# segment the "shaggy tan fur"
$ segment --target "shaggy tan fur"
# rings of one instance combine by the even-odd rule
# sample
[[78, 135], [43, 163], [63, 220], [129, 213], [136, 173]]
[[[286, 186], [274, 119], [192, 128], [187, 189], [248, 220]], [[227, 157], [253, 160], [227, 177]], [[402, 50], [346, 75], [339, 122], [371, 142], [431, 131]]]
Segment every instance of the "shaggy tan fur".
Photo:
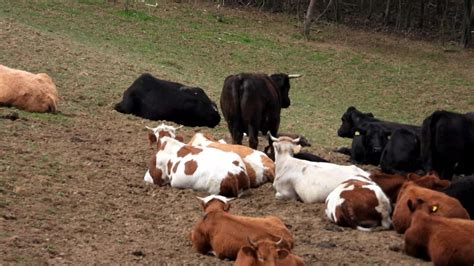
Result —
[[11, 106], [31, 112], [57, 112], [58, 97], [58, 93], [55, 85], [50, 77], [44, 73], [35, 74], [28, 72], [14, 69], [1, 65], [0, 66], [0, 106]]

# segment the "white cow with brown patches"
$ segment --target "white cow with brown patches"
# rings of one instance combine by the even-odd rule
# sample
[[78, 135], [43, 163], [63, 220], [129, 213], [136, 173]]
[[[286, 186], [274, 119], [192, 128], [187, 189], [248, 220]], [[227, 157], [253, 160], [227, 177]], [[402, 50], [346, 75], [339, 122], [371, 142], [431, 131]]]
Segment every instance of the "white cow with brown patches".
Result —
[[379, 186], [374, 182], [365, 176], [357, 175], [343, 182], [332, 191], [328, 196], [325, 203], [326, 207], [326, 216], [333, 222], [341, 226], [345, 226], [359, 229], [365, 231], [370, 231], [371, 229], [380, 225], [384, 228], [388, 229], [391, 225], [391, 220], [390, 215], [392, 210], [390, 201]]
[[58, 103], [58, 93], [55, 85], [51, 78], [47, 74], [43, 73], [36, 74], [20, 70], [9, 68], [0, 64], [0, 106], [11, 106], [31, 112], [56, 112]]
[[297, 144], [299, 140], [283, 136], [278, 138], [272, 137], [275, 153], [276, 175], [273, 186], [276, 191], [276, 198], [281, 199], [290, 200], [288, 199], [300, 200], [306, 203], [324, 202], [331, 191], [335, 188], [342, 182], [349, 179], [355, 175], [369, 176], [369, 173], [353, 165], [345, 166], [330, 163], [312, 162], [293, 158], [293, 154], [298, 152], [301, 146]]
[[173, 187], [178, 188], [189, 188], [198, 191], [205, 191], [211, 194], [218, 194], [230, 197], [236, 197], [240, 195], [249, 188], [249, 181], [243, 161], [237, 154], [206, 147], [197, 147], [185, 144], [171, 137], [165, 136], [157, 139], [157, 152], [152, 158], [149, 164], [149, 169], [144, 178], [145, 181], [161, 186], [169, 184]]
[[182, 142], [183, 142], [183, 138], [181, 136], [177, 136], [176, 134], [176, 130], [181, 128], [184, 126], [180, 126], [176, 128], [172, 126], [167, 125], [163, 123], [158, 126], [154, 128], [146, 126], [148, 130], [148, 137], [150, 146], [152, 149], [157, 142], [157, 139], [166, 136], [176, 139]]
[[221, 150], [227, 152], [233, 152], [239, 155], [245, 163], [246, 168], [250, 181], [250, 186], [253, 188], [257, 187], [266, 182], [273, 182], [275, 175], [275, 163], [264, 153], [242, 145], [225, 144], [218, 141], [208, 134], [196, 133], [188, 144], [195, 146], [209, 147]]

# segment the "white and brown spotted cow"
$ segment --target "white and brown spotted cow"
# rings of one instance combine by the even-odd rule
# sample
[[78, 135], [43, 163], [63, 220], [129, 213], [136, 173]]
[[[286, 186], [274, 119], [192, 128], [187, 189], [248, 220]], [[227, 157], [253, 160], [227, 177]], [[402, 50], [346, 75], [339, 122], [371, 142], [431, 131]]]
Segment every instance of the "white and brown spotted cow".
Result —
[[246, 168], [250, 181], [250, 186], [253, 188], [257, 187], [266, 182], [273, 182], [275, 175], [275, 163], [264, 153], [242, 145], [227, 144], [221, 143], [208, 134], [200, 133], [196, 133], [188, 144], [195, 146], [209, 147], [221, 150], [227, 152], [233, 152], [239, 155], [245, 163]]
[[182, 142], [183, 142], [183, 138], [181, 136], [177, 136], [176, 134], [176, 130], [181, 128], [184, 126], [180, 126], [176, 128], [172, 126], [167, 125], [163, 123], [158, 126], [154, 128], [146, 126], [148, 130], [148, 136], [150, 147], [152, 148], [156, 145], [157, 141], [157, 139], [166, 136], [176, 139]]
[[326, 200], [326, 214], [329, 220], [341, 226], [345, 226], [359, 229], [365, 231], [370, 231], [371, 229], [380, 225], [386, 229], [390, 228], [391, 224], [390, 214], [392, 210], [390, 201], [379, 186], [367, 177], [360, 175], [356, 175], [343, 182], [332, 191], [328, 196]]
[[149, 171], [145, 174], [144, 181], [152, 183], [161, 186], [168, 184], [176, 188], [189, 188], [198, 191], [205, 191], [211, 194], [218, 194], [230, 197], [236, 197], [249, 188], [250, 184], [243, 161], [237, 154], [206, 147], [198, 147], [185, 144], [169, 136], [165, 136], [157, 139], [157, 152], [153, 156], [149, 164]]
[[58, 103], [58, 93], [55, 85], [50, 77], [44, 73], [35, 74], [20, 70], [9, 68], [0, 64], [0, 106], [11, 106], [31, 112], [56, 112]]

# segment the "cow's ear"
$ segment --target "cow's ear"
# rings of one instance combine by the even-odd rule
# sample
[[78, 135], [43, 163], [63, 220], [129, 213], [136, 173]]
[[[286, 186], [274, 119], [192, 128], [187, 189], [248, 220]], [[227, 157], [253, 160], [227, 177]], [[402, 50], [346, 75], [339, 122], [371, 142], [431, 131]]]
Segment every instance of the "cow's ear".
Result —
[[257, 255], [256, 252], [252, 247], [248, 246], [245, 246], [241, 248], [241, 251], [246, 255], [251, 257], [255, 257], [256, 259]]
[[150, 148], [153, 148], [153, 146], [157, 141], [156, 135], [153, 133], [154, 132], [148, 131], [148, 137]]
[[293, 153], [296, 154], [300, 152], [302, 147], [301, 145], [297, 145], [293, 147]]
[[375, 118], [374, 117], [373, 113], [369, 113], [371, 112], [365, 114], [369, 117]]
[[178, 135], [177, 136], [176, 134], [175, 139], [181, 142], [184, 142], [184, 138], [182, 136]]
[[435, 181], [434, 188], [434, 189], [439, 190], [441, 190], [449, 187], [450, 185], [450, 181], [446, 180], [438, 180], [440, 181]]
[[276, 252], [278, 253], [278, 258], [281, 260], [285, 258], [289, 255], [289, 251], [285, 249], [280, 249]]
[[409, 173], [407, 176], [407, 178], [408, 180], [413, 181], [417, 180], [421, 178], [421, 176], [420, 176], [415, 173]]
[[224, 211], [228, 212], [231, 206], [231, 204], [230, 203], [226, 203], [224, 207]]

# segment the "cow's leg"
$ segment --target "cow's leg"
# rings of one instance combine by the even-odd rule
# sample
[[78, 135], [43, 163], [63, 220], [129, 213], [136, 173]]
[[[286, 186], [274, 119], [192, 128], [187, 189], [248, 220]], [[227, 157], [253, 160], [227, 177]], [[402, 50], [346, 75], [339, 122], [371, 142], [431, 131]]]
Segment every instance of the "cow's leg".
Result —
[[258, 146], [258, 129], [256, 129], [253, 125], [249, 125], [248, 127], [249, 139], [249, 146], [253, 149], [257, 150]]
[[228, 124], [228, 128], [230, 133], [231, 133], [232, 139], [233, 144], [237, 144], [241, 145], [242, 143], [243, 135], [243, 131], [240, 129], [242, 128], [241, 123], [238, 122], [240, 121], [236, 121], [230, 122], [229, 120]]

